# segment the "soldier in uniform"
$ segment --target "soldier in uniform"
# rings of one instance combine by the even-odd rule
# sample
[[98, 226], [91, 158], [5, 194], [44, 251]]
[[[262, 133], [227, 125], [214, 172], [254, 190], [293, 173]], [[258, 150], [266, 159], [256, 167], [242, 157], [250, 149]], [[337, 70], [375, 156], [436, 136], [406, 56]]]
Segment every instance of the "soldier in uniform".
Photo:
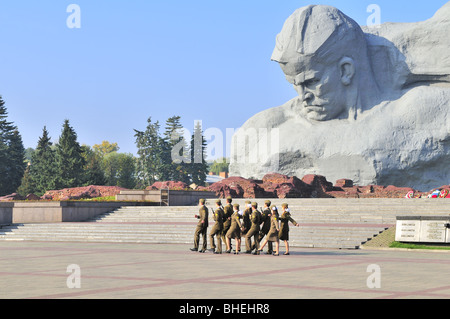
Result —
[[271, 224], [270, 229], [263, 243], [260, 248], [261, 252], [265, 246], [268, 242], [275, 242], [275, 251], [274, 256], [279, 256], [279, 230], [280, 232], [279, 219], [278, 210], [276, 206], [272, 204], [271, 209]]
[[251, 237], [255, 238], [254, 239], [254, 243], [256, 250], [254, 253], [255, 255], [259, 255], [259, 237], [261, 218], [261, 214], [258, 210], [257, 208], [258, 206], [256, 202], [252, 202], [254, 203], [251, 203], [251, 210], [250, 218], [251, 226], [245, 236], [246, 242], [246, 253], [251, 253], [252, 249], [253, 251]]
[[245, 236], [250, 228], [251, 226], [250, 216], [252, 212], [251, 203], [252, 202], [248, 200], [246, 201], [245, 202], [245, 208], [242, 216], [243, 222], [242, 224], [243, 228], [242, 233], [242, 237], [246, 237]]
[[232, 198], [230, 195], [226, 200], [227, 202], [227, 206], [226, 204], [223, 210], [224, 210], [223, 224], [222, 239], [223, 242], [226, 243], [226, 235], [231, 225], [231, 216], [233, 215], [233, 211]]
[[236, 242], [235, 254], [238, 254], [240, 252], [241, 240], [241, 234], [242, 224], [240, 221], [241, 216], [240, 213], [239, 208], [240, 208], [238, 204], [234, 204], [236, 205], [233, 205], [233, 213], [231, 219], [231, 225], [226, 235], [226, 239], [227, 249], [226, 253], [231, 253], [231, 239], [234, 238]]
[[293, 223], [295, 227], [299, 227], [299, 225], [291, 216], [288, 206], [289, 205], [285, 203], [281, 205], [283, 210], [282, 214], [280, 218], [281, 226], [280, 225], [279, 239], [284, 241], [285, 245], [286, 251], [283, 255], [289, 255], [289, 246], [288, 242], [289, 238], [289, 222]]
[[[270, 229], [271, 225], [271, 212], [270, 205], [271, 207], [271, 202], [270, 200], [266, 200], [264, 204], [264, 207], [262, 211], [261, 218], [261, 229], [259, 235], [259, 242], [261, 243], [263, 239], [268, 233]], [[268, 245], [268, 250], [266, 254], [272, 254], [273, 252], [273, 244], [269, 240]]]
[[191, 248], [191, 251], [198, 251], [199, 247], [199, 243], [200, 235], [202, 235], [202, 239], [203, 243], [202, 248], [199, 252], [203, 253], [206, 251], [207, 247], [207, 239], [208, 217], [208, 209], [205, 205], [206, 200], [204, 199], [200, 199], [199, 202], [199, 214], [194, 216], [195, 218], [199, 219], [196, 230], [195, 229], [194, 240], [194, 248]]
[[[222, 240], [223, 224], [223, 220], [224, 212], [222, 209], [222, 205], [220, 200], [216, 200], [216, 209], [213, 216], [215, 223], [212, 228], [210, 232], [210, 243], [212, 251], [216, 254], [221, 254], [222, 252]], [[218, 237], [217, 238], [217, 243], [218, 247], [216, 252], [216, 246], [214, 240], [214, 236]]]

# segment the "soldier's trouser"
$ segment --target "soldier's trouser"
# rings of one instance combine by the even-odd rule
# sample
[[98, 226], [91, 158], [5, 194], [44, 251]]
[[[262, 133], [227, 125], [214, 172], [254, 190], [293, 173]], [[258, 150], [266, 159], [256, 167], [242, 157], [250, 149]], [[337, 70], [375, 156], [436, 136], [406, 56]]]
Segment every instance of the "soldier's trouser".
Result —
[[245, 236], [246, 242], [245, 241], [247, 251], [251, 251], [252, 249], [251, 237], [255, 238], [254, 239], [254, 246], [258, 251], [259, 247], [259, 230], [257, 229], [250, 229]]
[[215, 230], [213, 229], [210, 234], [210, 244], [212, 249], [216, 249], [216, 246], [214, 240], [214, 236], [218, 237], [217, 238], [217, 242], [218, 246], [217, 252], [222, 252], [222, 230], [218, 229]]
[[230, 230], [231, 225], [225, 226], [224, 224], [224, 230], [223, 228], [221, 235], [222, 239], [223, 240], [221, 241], [226, 243], [226, 236], [228, 232], [229, 228]]
[[199, 246], [200, 235], [202, 235], [202, 250], [206, 250], [207, 248], [207, 227], [199, 226], [197, 226], [194, 236], [194, 248], [198, 250]]

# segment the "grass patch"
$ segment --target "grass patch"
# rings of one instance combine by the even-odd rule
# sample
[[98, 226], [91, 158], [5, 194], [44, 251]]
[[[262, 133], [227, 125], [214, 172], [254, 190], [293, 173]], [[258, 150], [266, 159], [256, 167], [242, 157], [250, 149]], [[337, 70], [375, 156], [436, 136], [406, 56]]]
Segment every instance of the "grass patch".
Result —
[[367, 242], [362, 246], [366, 248], [394, 248], [422, 250], [424, 249], [429, 250], [450, 250], [450, 245], [426, 244], [403, 243], [395, 241], [395, 237], [396, 227], [392, 227], [379, 235], [373, 238]]
[[396, 231], [395, 227], [394, 227], [385, 231], [363, 244], [363, 247], [370, 248], [388, 248], [395, 240], [395, 231]]
[[107, 196], [103, 197], [100, 197], [88, 199], [82, 199], [79, 201], [88, 201], [101, 202], [116, 201], [116, 197], [114, 196]]
[[446, 246], [426, 245], [422, 244], [402, 243], [393, 241], [389, 246], [390, 248], [394, 248], [413, 249], [417, 249], [436, 250], [450, 250], [450, 246]]

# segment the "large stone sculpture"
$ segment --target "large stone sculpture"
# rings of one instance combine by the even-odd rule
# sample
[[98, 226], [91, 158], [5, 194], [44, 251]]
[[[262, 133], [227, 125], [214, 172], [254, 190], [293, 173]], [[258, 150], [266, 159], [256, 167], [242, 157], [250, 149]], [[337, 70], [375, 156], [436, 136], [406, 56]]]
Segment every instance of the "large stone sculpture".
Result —
[[321, 174], [331, 181], [343, 178], [351, 178], [356, 184], [363, 185], [374, 184], [404, 186], [427, 190], [450, 182], [450, 2], [436, 13], [434, 17], [425, 22], [398, 24], [384, 24], [377, 28], [360, 27], [356, 22], [335, 8], [327, 6], [309, 6], [297, 10], [287, 20], [277, 38], [272, 60], [278, 62], [287, 79], [298, 92], [298, 96], [280, 107], [265, 110], [248, 120], [235, 135], [232, 140], [230, 173], [234, 176], [259, 179], [267, 173], [274, 172], [301, 177], [308, 174]]

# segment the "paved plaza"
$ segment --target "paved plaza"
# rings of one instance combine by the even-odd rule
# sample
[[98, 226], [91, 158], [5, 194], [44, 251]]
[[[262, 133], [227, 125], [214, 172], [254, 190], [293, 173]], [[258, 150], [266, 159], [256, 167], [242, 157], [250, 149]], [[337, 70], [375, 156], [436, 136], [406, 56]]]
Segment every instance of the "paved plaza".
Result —
[[279, 257], [266, 255], [255, 256], [244, 254], [235, 255], [191, 252], [188, 245], [164, 245], [105, 243], [17, 242], [0, 242], [0, 299], [44, 298], [57, 299], [88, 299], [92, 298], [111, 299], [218, 299], [227, 298], [240, 299], [313, 299], [436, 298], [450, 298], [450, 253], [441, 252], [366, 250], [335, 250], [291, 248], [291, 256], [283, 256], [283, 248]]

